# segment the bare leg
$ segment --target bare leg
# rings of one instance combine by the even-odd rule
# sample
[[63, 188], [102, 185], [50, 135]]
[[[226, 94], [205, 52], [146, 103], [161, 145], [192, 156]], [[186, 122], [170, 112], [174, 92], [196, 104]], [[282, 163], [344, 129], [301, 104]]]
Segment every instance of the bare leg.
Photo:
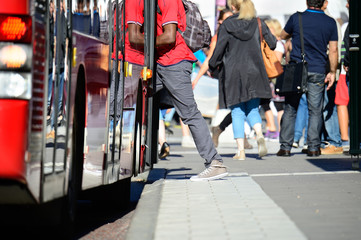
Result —
[[254, 123], [253, 129], [255, 130], [257, 137], [256, 136], [258, 147], [259, 157], [263, 157], [264, 156], [267, 154], [267, 149], [265, 144], [265, 140], [262, 131], [262, 127], [261, 123], [256, 123], [255, 125]]
[[159, 120], [159, 143], [161, 147], [166, 140], [165, 131], [165, 127], [164, 120]]
[[341, 138], [343, 141], [348, 141], [349, 139], [348, 129], [349, 121], [349, 115], [347, 106], [343, 105], [337, 105], [337, 109], [339, 124], [340, 128]]
[[233, 159], [238, 160], [244, 160], [246, 159], [244, 147], [244, 138], [236, 138], [237, 148], [238, 148], [237, 152], [233, 157]]
[[273, 114], [271, 110], [269, 110], [265, 112], [265, 116], [267, 124], [268, 130], [272, 132], [278, 131], [277, 130], [275, 123]]

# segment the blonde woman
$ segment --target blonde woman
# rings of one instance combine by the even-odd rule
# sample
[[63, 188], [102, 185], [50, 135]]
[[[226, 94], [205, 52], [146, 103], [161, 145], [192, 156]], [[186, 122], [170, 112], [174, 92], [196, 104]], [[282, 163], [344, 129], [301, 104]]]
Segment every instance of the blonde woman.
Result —
[[[228, 0], [228, 4], [234, 12], [239, 13], [227, 18], [220, 27], [216, 47], [209, 63], [210, 70], [215, 71], [219, 65], [223, 64], [224, 76], [220, 82], [220, 87], [225, 96], [218, 101], [231, 109], [233, 131], [237, 144], [237, 152], [233, 159], [241, 160], [245, 160], [244, 141], [244, 124], [246, 120], [255, 131], [257, 135], [257, 140], [259, 157], [263, 157], [267, 154], [267, 150], [264, 137], [262, 131], [262, 120], [259, 113], [259, 104], [261, 98], [271, 98], [272, 96], [268, 78], [264, 65], [261, 53], [260, 38], [256, 13], [252, 0]], [[275, 49], [277, 40], [272, 34], [265, 23], [262, 20], [262, 34], [271, 49]]]

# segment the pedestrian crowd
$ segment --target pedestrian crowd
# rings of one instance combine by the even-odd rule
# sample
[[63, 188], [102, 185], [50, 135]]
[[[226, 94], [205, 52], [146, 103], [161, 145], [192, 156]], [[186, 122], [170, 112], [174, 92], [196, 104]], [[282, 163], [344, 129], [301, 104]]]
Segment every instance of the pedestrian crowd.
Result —
[[[170, 153], [170, 146], [167, 142], [165, 134], [167, 126], [164, 121], [170, 113], [171, 119], [176, 112], [182, 126], [183, 138], [189, 136], [194, 143], [183, 147], [196, 147], [200, 155], [205, 161], [205, 170], [191, 178], [192, 182], [222, 178], [227, 175], [228, 171], [216, 149], [219, 136], [232, 123], [233, 134], [237, 147], [234, 160], [246, 160], [246, 149], [254, 148], [247, 140], [245, 125], [249, 125], [254, 133], [260, 159], [268, 154], [266, 141], [279, 141], [281, 147], [276, 156], [289, 157], [293, 148], [301, 147], [301, 140], [303, 135], [303, 152], [309, 156], [317, 157], [322, 154], [346, 154], [349, 148], [348, 131], [348, 95], [349, 69], [347, 46], [347, 30], [339, 21], [329, 16], [327, 9], [328, 0], [307, 0], [307, 10], [291, 15], [283, 28], [277, 19], [262, 19], [258, 17], [252, 0], [227, 0], [227, 7], [219, 12], [218, 26], [209, 46], [196, 52], [192, 51], [180, 33], [187, 27], [185, 10], [182, 0], [164, 0], [158, 2], [156, 20], [156, 58], [157, 62], [156, 81], [156, 92], [167, 95], [171, 107], [161, 109], [159, 129], [159, 158], [166, 158]], [[282, 65], [305, 60], [308, 66], [306, 91], [283, 95], [276, 93], [277, 78], [268, 78], [261, 51], [261, 38], [265, 41]], [[214, 126], [210, 131], [194, 99], [193, 89], [203, 75], [208, 75], [219, 80], [219, 109], [230, 109], [229, 113], [218, 126]], [[125, 19], [127, 28], [126, 45], [136, 55], [128, 54], [128, 61], [140, 66], [144, 58], [139, 47], [144, 44], [144, 35], [142, 26], [144, 22], [142, 1], [128, 0]], [[197, 76], [191, 80], [192, 70], [197, 63], [200, 67]], [[262, 115], [267, 122], [263, 127]]]

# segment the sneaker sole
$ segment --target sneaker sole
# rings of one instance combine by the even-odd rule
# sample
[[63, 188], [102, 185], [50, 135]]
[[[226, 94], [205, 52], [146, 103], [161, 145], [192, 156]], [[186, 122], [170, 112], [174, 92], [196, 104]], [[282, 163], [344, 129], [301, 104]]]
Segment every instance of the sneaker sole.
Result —
[[219, 179], [224, 177], [228, 175], [229, 173], [227, 172], [225, 173], [223, 173], [212, 177], [206, 178], [192, 178], [191, 176], [190, 181], [198, 182], [197, 181], [199, 182], [200, 181], [209, 181]]
[[342, 152], [331, 152], [333, 153], [326, 152], [322, 152], [321, 150], [321, 155], [340, 155], [344, 153]]

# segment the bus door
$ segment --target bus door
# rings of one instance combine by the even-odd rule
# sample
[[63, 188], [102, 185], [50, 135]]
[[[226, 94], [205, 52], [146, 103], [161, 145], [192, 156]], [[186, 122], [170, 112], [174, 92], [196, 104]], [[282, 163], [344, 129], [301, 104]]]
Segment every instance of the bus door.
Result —
[[[119, 172], [118, 180], [134, 174], [135, 175], [145, 170], [146, 166], [151, 167], [151, 163], [149, 159], [151, 158], [151, 152], [157, 151], [157, 145], [150, 145], [149, 136], [157, 136], [157, 129], [149, 124], [155, 113], [151, 105], [152, 87], [153, 82], [151, 75], [145, 75], [149, 70], [153, 70], [154, 60], [154, 39], [155, 29], [154, 25], [155, 2], [147, 0], [140, 2], [132, 0], [117, 1], [113, 9], [115, 18], [113, 19], [114, 23], [113, 34], [112, 65], [110, 90], [109, 123], [109, 150], [107, 166], [113, 166], [113, 172]], [[127, 29], [128, 20], [134, 22], [136, 11], [141, 8], [144, 8], [144, 19], [141, 29], [145, 37], [145, 44], [138, 44], [130, 43]], [[151, 2], [154, 7], [150, 8]], [[156, 122], [158, 125], [158, 118]]]
[[116, 173], [110, 181], [115, 181], [121, 179], [126, 178], [138, 173], [142, 167], [144, 156], [145, 134], [142, 128], [147, 126], [143, 124], [145, 118], [146, 104], [145, 106], [147, 88], [146, 83], [142, 81], [140, 74], [144, 64], [144, 45], [130, 45], [127, 28], [127, 22], [128, 18], [134, 18], [134, 13], [140, 6], [132, 0], [115, 1], [112, 7], [113, 15], [113, 29], [112, 44], [111, 74], [109, 108], [109, 151], [107, 163], [108, 169], [108, 174], [112, 172]]

